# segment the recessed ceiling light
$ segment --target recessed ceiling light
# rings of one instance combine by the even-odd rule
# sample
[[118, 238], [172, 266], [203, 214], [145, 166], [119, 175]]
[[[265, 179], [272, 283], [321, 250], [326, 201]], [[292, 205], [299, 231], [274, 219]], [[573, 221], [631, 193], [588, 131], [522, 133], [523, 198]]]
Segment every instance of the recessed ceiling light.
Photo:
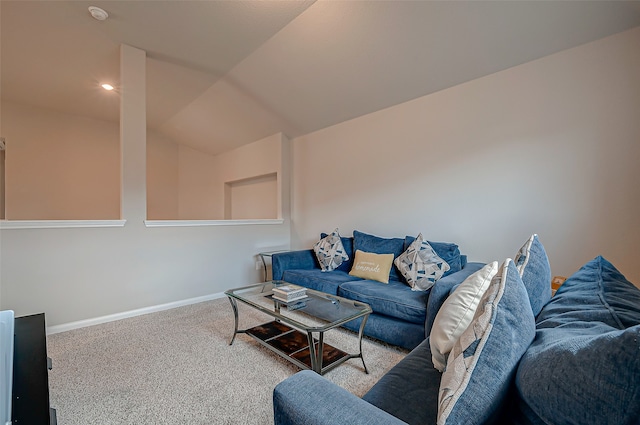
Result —
[[114, 89], [115, 88], [111, 85], [106, 83], [105, 84], [101, 84], [101, 87], [108, 91], [110, 91]]
[[94, 6], [90, 6], [88, 9], [92, 17], [96, 19], [96, 20], [103, 21], [107, 19], [109, 15], [106, 11], [98, 7]]

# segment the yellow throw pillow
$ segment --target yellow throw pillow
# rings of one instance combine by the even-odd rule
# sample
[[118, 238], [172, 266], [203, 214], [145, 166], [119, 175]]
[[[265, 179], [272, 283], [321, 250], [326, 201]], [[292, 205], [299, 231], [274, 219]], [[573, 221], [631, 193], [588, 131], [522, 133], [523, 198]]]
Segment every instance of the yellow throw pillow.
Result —
[[349, 274], [360, 278], [378, 281], [384, 283], [388, 283], [389, 279], [389, 275], [394, 259], [394, 254], [378, 254], [356, 250], [354, 262], [351, 270]]

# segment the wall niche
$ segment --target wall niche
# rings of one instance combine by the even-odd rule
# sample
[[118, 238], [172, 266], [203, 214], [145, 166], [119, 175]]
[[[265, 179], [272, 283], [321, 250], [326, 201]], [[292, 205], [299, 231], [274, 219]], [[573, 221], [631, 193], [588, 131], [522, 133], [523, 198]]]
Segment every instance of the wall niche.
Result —
[[278, 186], [277, 173], [271, 173], [263, 175], [257, 176], [233, 181], [225, 182], [224, 193], [224, 218], [231, 220], [254, 219], [274, 219], [278, 218]]

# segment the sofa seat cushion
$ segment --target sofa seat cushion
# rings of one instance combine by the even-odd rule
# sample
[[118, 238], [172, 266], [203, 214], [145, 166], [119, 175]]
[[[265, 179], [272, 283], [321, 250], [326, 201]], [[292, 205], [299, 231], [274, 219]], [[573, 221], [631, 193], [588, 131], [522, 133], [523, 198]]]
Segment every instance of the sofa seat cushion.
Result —
[[362, 280], [362, 279], [352, 276], [345, 272], [337, 270], [329, 272], [323, 272], [319, 269], [295, 269], [284, 271], [282, 280], [311, 289], [334, 295], [338, 295], [338, 287], [345, 282]]
[[391, 280], [386, 284], [370, 280], [359, 280], [345, 282], [340, 285], [337, 295], [368, 304], [372, 308], [373, 312], [400, 319], [409, 322], [424, 325], [426, 317], [426, 305], [430, 291], [413, 291], [405, 284], [396, 280]]
[[[424, 324], [411, 323], [380, 314], [373, 313], [368, 316], [364, 330], [365, 335], [375, 338], [390, 344], [410, 350], [414, 349], [418, 345], [425, 340], [425, 333]], [[359, 318], [345, 323], [343, 327], [351, 330], [358, 333], [363, 319]]]
[[435, 424], [436, 420], [438, 404], [438, 395], [441, 373], [436, 370], [431, 362], [431, 354], [429, 341], [427, 338], [387, 373], [364, 395], [363, 399], [409, 424]]
[[533, 424], [556, 423], [605, 424], [626, 424], [637, 423], [640, 416], [640, 290], [627, 280], [612, 264], [602, 257], [598, 257], [586, 264], [563, 284], [554, 296], [542, 309], [537, 319], [535, 339], [523, 357], [518, 368], [516, 383], [520, 397], [519, 406], [524, 422]]

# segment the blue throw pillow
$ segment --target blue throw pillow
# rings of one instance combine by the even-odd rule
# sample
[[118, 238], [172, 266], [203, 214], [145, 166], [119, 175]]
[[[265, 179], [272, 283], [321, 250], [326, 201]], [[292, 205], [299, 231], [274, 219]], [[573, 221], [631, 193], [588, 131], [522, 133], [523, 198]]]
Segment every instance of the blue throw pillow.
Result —
[[[353, 234], [354, 238], [354, 251], [359, 250], [372, 253], [381, 254], [394, 254], [394, 259], [404, 252], [404, 239], [396, 238], [383, 238], [361, 232], [354, 230]], [[402, 275], [394, 264], [390, 271], [389, 277], [395, 280], [402, 281]]]
[[514, 260], [516, 267], [520, 273], [523, 282], [528, 293], [531, 306], [534, 316], [537, 316], [544, 305], [548, 302], [551, 297], [551, 270], [547, 254], [537, 234], [533, 234], [530, 238], [519, 250]]
[[[462, 268], [462, 260], [458, 245], [451, 243], [427, 241], [438, 255], [441, 258], [449, 264], [450, 268], [443, 276], [444, 277], [461, 270]], [[403, 252], [417, 239], [413, 236], [405, 236]]]
[[602, 257], [598, 257], [586, 264], [563, 284], [548, 304], [544, 306], [537, 319], [536, 337], [524, 356], [518, 369], [516, 383], [518, 389], [520, 414], [526, 418], [526, 422], [535, 424], [552, 423], [577, 423], [587, 425], [640, 423], [640, 290], [632, 284], [608, 261]]
[[454, 345], [447, 362], [440, 386], [438, 418], [438, 424], [462, 424], [469, 425], [489, 423], [501, 414], [516, 372], [517, 364], [534, 337], [535, 331], [535, 321], [531, 310], [527, 293], [519, 273], [511, 259], [507, 259], [496, 276], [492, 280], [481, 300], [473, 320]]

